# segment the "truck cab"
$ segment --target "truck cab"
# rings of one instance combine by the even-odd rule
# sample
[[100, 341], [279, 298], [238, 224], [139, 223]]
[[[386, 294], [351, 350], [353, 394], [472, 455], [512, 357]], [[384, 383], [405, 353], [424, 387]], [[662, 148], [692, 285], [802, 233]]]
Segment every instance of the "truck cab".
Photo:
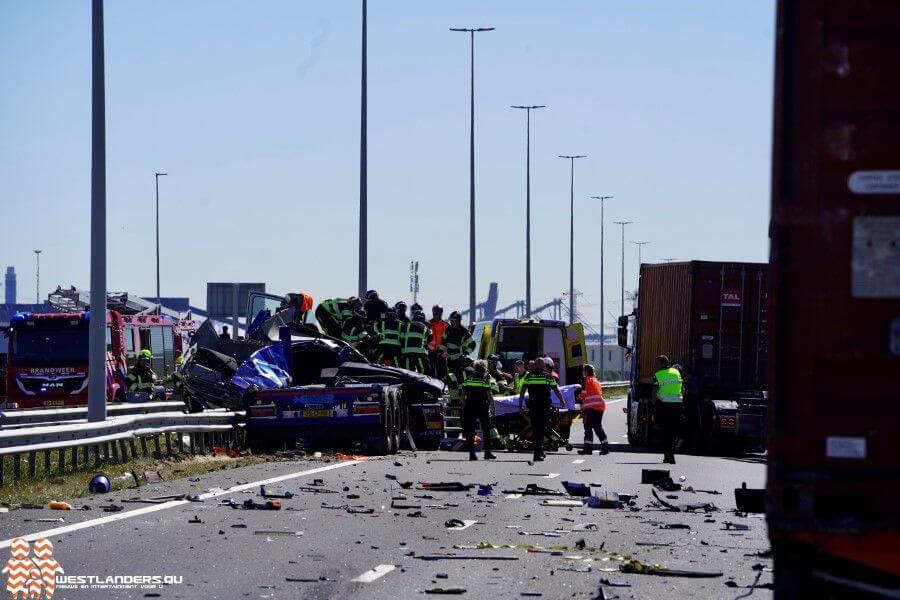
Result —
[[471, 355], [472, 359], [485, 359], [492, 354], [498, 354], [505, 370], [510, 371], [517, 360], [529, 361], [539, 356], [547, 356], [553, 359], [559, 376], [559, 385], [581, 384], [583, 380], [583, 368], [586, 352], [583, 326], [579, 323], [568, 325], [562, 321], [522, 319], [493, 319], [495, 320], [475, 323], [473, 335], [476, 345]]

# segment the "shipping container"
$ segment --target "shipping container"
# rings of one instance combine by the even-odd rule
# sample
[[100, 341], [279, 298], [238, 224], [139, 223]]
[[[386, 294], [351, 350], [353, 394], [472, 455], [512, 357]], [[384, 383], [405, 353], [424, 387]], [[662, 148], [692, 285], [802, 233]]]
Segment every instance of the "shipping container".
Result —
[[766, 277], [768, 265], [763, 263], [692, 261], [680, 263], [641, 264], [637, 307], [632, 319], [633, 350], [637, 358], [626, 411], [629, 415], [629, 437], [633, 443], [652, 443], [654, 436], [654, 407], [651, 401], [656, 356], [665, 355], [682, 370], [685, 379], [684, 432], [685, 443], [697, 450], [713, 451], [724, 443], [761, 445], [764, 435], [766, 403], [765, 399], [767, 294]]
[[897, 597], [900, 572], [900, 290], [900, 3], [887, 0], [780, 1], [778, 5], [770, 262], [770, 397], [767, 507], [769, 530], [775, 554], [776, 598], [823, 597], [820, 588], [849, 590], [848, 597], [874, 594]]
[[637, 377], [640, 383], [651, 384], [657, 355], [666, 354], [672, 362], [689, 367], [705, 387], [723, 394], [744, 388], [761, 390], [764, 385], [766, 343], [766, 264], [755, 263], [691, 261], [683, 263], [641, 264], [638, 303]]

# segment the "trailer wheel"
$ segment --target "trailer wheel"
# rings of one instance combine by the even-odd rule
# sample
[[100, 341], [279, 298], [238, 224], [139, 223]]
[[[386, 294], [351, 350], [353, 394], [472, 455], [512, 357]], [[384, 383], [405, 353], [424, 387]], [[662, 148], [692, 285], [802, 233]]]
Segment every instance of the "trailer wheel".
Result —
[[381, 411], [380, 415], [381, 424], [379, 434], [379, 438], [375, 443], [371, 444], [371, 452], [376, 455], [386, 455], [390, 453], [392, 444], [391, 427], [391, 421], [390, 398], [386, 393], [381, 402]]

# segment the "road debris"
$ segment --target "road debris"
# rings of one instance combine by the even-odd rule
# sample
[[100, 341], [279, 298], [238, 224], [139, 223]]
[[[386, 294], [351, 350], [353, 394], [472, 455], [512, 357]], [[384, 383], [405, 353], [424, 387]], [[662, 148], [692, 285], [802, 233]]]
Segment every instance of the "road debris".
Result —
[[581, 501], [575, 500], [566, 500], [546, 499], [541, 502], [541, 506], [566, 507], [577, 507], [579, 508], [585, 505]]
[[624, 581], [614, 581], [604, 578], [600, 580], [600, 584], [606, 585], [612, 587], [620, 587], [622, 588], [627, 587], [631, 587], [631, 583]]
[[74, 508], [69, 503], [62, 501], [52, 501], [48, 503], [47, 508], [53, 510], [71, 510]]
[[419, 482], [419, 490], [458, 492], [459, 491], [470, 491], [475, 486], [472, 484], [464, 484], [459, 481], [454, 481], [450, 482]]
[[765, 513], [765, 496], [764, 489], [758, 488], [748, 488], [746, 482], [743, 482], [741, 488], [736, 488], [734, 492], [736, 505], [738, 511], [746, 513]]
[[415, 555], [412, 557], [421, 560], [429, 561], [448, 560], [486, 560], [509, 561], [519, 560], [519, 556], [505, 555], [494, 555], [486, 554], [470, 555], [448, 554], [427, 554], [425, 555]]
[[502, 493], [507, 494], [516, 494], [538, 496], [536, 495], [547, 496], [567, 496], [564, 492], [539, 486], [533, 483], [528, 483], [524, 489], [513, 489], [503, 490]]
[[725, 527], [721, 530], [728, 530], [745, 531], [750, 530], [750, 527], [746, 524], [730, 522], [731, 521], [726, 521], [722, 523]]
[[255, 530], [254, 533], [256, 535], [274, 535], [298, 537], [305, 535], [303, 531], [276, 530]]
[[591, 495], [591, 490], [589, 485], [583, 483], [564, 481], [560, 481], [563, 487], [570, 496], [579, 497], [586, 497]]
[[195, 514], [193, 518], [188, 520], [188, 523], [195, 524], [200, 524], [204, 522], [196, 515]]
[[453, 588], [445, 588], [438, 587], [434, 588], [425, 589], [424, 593], [428, 594], [439, 595], [459, 595], [464, 594], [467, 592], [466, 588], [455, 587]]
[[712, 572], [670, 569], [661, 565], [657, 564], [648, 565], [636, 560], [626, 560], [620, 567], [620, 571], [627, 573], [651, 575], [696, 578], [712, 578], [724, 576], [722, 572]]
[[287, 491], [281, 494], [274, 493], [267, 491], [264, 485], [261, 485], [259, 491], [259, 495], [264, 498], [285, 499], [290, 499], [294, 497], [294, 493]]

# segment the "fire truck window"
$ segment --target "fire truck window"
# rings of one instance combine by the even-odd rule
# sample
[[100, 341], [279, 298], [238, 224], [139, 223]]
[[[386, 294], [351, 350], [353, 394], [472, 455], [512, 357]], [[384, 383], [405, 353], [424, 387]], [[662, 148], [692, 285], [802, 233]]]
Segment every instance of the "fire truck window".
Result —
[[130, 357], [135, 352], [134, 339], [134, 327], [129, 325], [125, 327], [125, 343], [126, 355]]

